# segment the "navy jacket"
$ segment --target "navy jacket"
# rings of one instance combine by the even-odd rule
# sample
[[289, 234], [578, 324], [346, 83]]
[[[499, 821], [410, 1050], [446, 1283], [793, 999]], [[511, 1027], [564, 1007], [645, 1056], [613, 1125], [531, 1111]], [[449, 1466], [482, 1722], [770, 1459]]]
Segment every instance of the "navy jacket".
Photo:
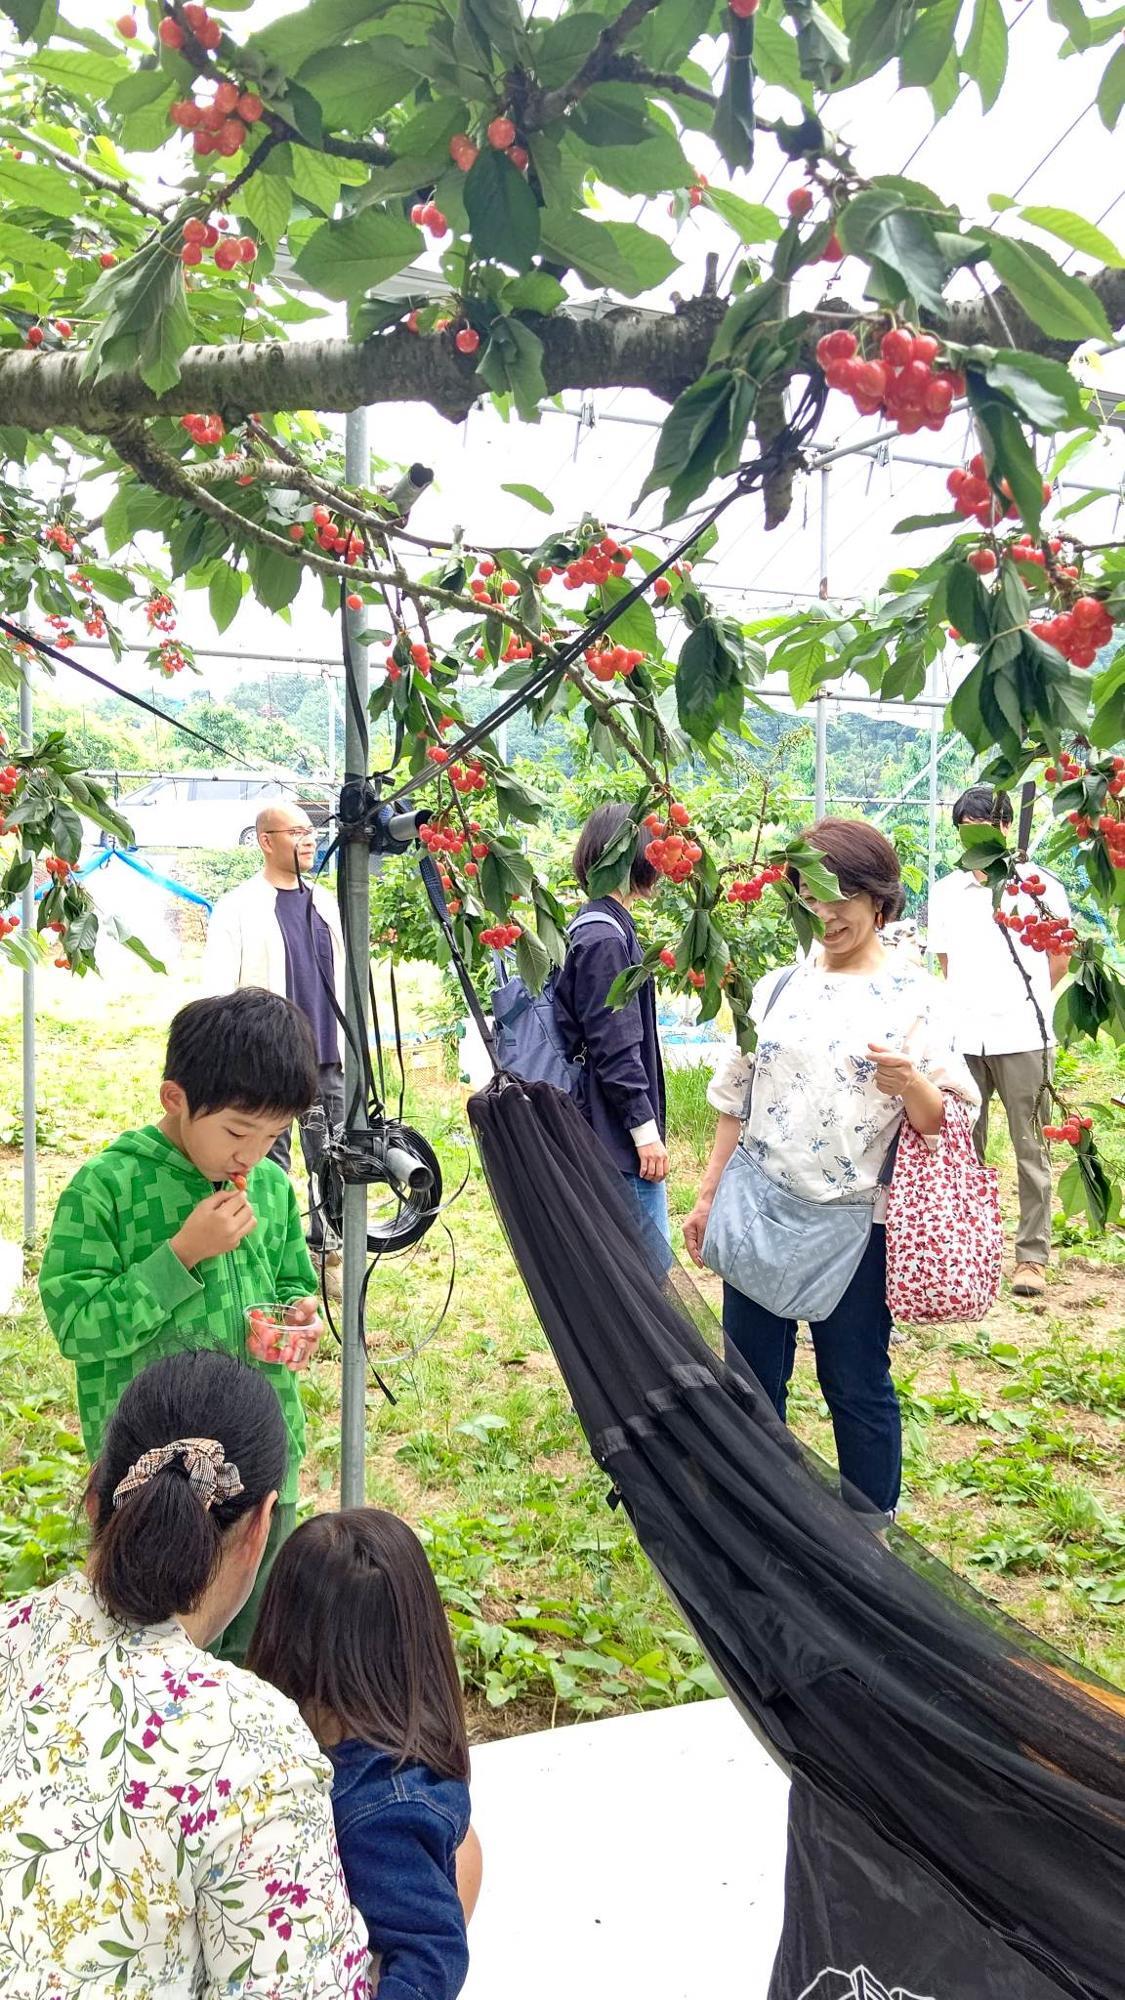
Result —
[[629, 965], [639, 963], [643, 955], [630, 914], [609, 896], [586, 903], [584, 910], [609, 912], [620, 930], [603, 925], [585, 927], [574, 935], [554, 987], [554, 1014], [568, 1056], [585, 1057], [574, 1098], [619, 1170], [636, 1174], [638, 1162], [631, 1131], [654, 1119], [663, 1138], [665, 1130], [665, 1088], [657, 1034], [654, 982], [650, 979], [625, 1007], [615, 1012], [605, 1006], [605, 997], [618, 974]]
[[416, 1762], [397, 1769], [394, 1755], [350, 1738], [330, 1751], [334, 1772], [332, 1802], [337, 1840], [350, 1898], [365, 1919], [371, 1949], [383, 1955], [378, 1986], [379, 2000], [455, 2000], [468, 1974], [468, 1956], [465, 1921], [456, 1886], [455, 1855], [469, 1827], [470, 1804], [467, 1784], [439, 1776]]

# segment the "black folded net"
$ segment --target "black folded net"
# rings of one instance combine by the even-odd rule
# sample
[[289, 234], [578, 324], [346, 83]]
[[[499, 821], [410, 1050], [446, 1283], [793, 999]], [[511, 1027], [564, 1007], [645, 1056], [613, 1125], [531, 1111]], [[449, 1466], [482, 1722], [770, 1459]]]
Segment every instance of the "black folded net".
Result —
[[855, 1496], [841, 1497], [837, 1474], [788, 1433], [743, 1364], [729, 1368], [712, 1350], [722, 1335], [701, 1296], [658, 1244], [643, 1244], [617, 1174], [572, 1103], [550, 1086], [500, 1080], [470, 1100], [469, 1113], [494, 1200], [591, 1447], [651, 1559], [738, 1707], [791, 1774], [784, 1925], [769, 2000], [1048, 2000], [1061, 1994], [1120, 2000], [1125, 1993], [1125, 1696], [1023, 1630]]

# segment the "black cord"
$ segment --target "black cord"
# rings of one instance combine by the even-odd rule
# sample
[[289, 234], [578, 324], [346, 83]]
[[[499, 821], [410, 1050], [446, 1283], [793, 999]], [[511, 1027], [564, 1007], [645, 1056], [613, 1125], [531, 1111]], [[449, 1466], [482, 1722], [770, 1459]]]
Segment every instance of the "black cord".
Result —
[[240, 765], [260, 776], [261, 769], [235, 751], [200, 732], [136, 694], [119, 687], [93, 670], [82, 665], [68, 653], [63, 652], [17, 625], [5, 616], [0, 615], [0, 628], [18, 643], [27, 644], [42, 655], [86, 678], [113, 695], [166, 723], [223, 757]]

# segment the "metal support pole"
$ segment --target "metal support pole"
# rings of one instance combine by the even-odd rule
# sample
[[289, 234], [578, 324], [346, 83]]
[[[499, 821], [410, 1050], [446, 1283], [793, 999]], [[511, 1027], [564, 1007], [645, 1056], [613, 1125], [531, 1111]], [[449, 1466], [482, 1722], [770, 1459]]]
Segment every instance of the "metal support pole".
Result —
[[326, 678], [325, 683], [327, 694], [328, 724], [327, 745], [327, 774], [330, 782], [335, 785], [337, 773], [337, 710], [338, 706], [334, 683]]
[[[366, 1261], [367, 1186], [348, 1184], [343, 1192], [341, 1401], [341, 1503], [344, 1508], [363, 1505], [365, 1496], [365, 1417], [366, 1355], [361, 1337], [360, 1302]], [[354, 1128], [367, 1123], [364, 1081], [352, 1045], [366, 1047], [369, 1029], [368, 987], [370, 958], [369, 882], [371, 857], [364, 841], [344, 841], [341, 857], [347, 941], [345, 1013], [349, 1031], [344, 1059], [346, 1112]], [[345, 781], [350, 784], [367, 778], [364, 735], [369, 688], [368, 652], [355, 637], [365, 624], [364, 613], [343, 612], [349, 623], [356, 701], [362, 705], [362, 714], [356, 714], [350, 693], [345, 710]], [[371, 482], [366, 409], [347, 415], [345, 478], [351, 487], [365, 487]]]
[[[36, 1055], [35, 1038], [36, 1020], [35, 975], [33, 962], [29, 962], [22, 975], [22, 1098], [23, 1230], [25, 1245], [34, 1242], [37, 1221], [36, 1180], [37, 1117], [36, 1110]], [[23, 747], [26, 751], [32, 747], [32, 699], [29, 662], [24, 662], [19, 690], [19, 725]], [[35, 901], [33, 880], [22, 891], [21, 928], [25, 938], [30, 938], [35, 926]]]
[[[817, 819], [824, 816], [826, 808], [827, 720], [827, 693], [822, 687], [817, 693], [815, 711], [815, 748], [814, 811]], [[819, 597], [825, 601], [828, 596], [828, 541], [830, 468], [826, 464], [820, 470], [820, 508], [819, 512], [820, 554]]]

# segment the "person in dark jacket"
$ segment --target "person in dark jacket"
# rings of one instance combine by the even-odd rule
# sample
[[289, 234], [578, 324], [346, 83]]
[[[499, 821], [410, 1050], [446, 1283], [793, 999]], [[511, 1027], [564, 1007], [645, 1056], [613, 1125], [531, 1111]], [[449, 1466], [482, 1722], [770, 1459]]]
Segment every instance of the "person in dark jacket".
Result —
[[[646, 854], [650, 833], [641, 827], [632, 851], [623, 857], [620, 885], [608, 894], [588, 900], [579, 914], [604, 916], [606, 922], [588, 923], [575, 932], [554, 989], [554, 1014], [567, 1054], [582, 1065], [575, 1100], [621, 1173], [643, 1223], [670, 1239], [665, 1181], [669, 1159], [665, 1141], [666, 1117], [664, 1076], [657, 1034], [654, 984], [650, 979], [626, 1005], [615, 1011], [606, 1005], [606, 995], [620, 972], [641, 961], [643, 954], [628, 905], [635, 896], [652, 896], [663, 879]], [[590, 873], [630, 816], [626, 805], [611, 802], [596, 809], [585, 824], [574, 852], [574, 870], [583, 892], [588, 889]]]

